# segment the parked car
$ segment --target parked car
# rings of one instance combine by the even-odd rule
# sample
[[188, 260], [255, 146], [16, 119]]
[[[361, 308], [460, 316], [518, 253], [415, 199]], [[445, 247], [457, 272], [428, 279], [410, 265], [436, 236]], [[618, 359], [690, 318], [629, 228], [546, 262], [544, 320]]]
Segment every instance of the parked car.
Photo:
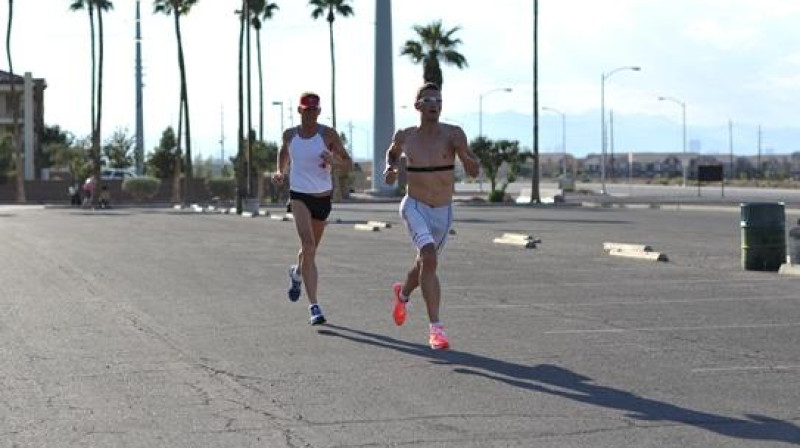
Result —
[[102, 170], [101, 175], [101, 180], [125, 180], [125, 179], [138, 177], [133, 170], [120, 168], [107, 168]]

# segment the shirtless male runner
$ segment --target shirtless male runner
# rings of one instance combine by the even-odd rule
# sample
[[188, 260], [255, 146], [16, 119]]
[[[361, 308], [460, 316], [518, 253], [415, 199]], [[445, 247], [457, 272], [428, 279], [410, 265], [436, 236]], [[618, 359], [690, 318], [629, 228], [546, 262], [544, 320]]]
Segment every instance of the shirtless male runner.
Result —
[[457, 154], [468, 176], [475, 177], [479, 174], [479, 159], [469, 148], [465, 134], [460, 127], [439, 122], [442, 105], [441, 91], [436, 84], [426, 83], [418, 90], [415, 101], [415, 108], [420, 112], [420, 125], [397, 131], [386, 154], [386, 168], [383, 174], [386, 184], [393, 184], [396, 180], [399, 159], [403, 153], [407, 160], [407, 192], [400, 205], [400, 214], [406, 225], [418, 252], [404, 282], [393, 284], [394, 296], [393, 317], [397, 325], [402, 325], [407, 317], [406, 304], [412, 291], [419, 286], [425, 301], [430, 324], [429, 345], [434, 349], [449, 349], [449, 342], [439, 315], [441, 292], [437, 272], [438, 256], [445, 246], [452, 222], [452, 202], [454, 186], [454, 162]]

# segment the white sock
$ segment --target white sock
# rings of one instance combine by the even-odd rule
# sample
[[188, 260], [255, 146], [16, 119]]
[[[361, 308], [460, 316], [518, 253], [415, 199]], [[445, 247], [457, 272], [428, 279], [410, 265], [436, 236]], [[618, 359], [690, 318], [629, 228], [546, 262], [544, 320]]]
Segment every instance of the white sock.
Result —
[[298, 268], [297, 266], [293, 266], [292, 273], [292, 277], [294, 281], [302, 281], [302, 275], [298, 273]]
[[431, 329], [436, 328], [443, 328], [443, 326], [440, 322], [436, 321], [438, 322], [431, 322], [429, 325]]

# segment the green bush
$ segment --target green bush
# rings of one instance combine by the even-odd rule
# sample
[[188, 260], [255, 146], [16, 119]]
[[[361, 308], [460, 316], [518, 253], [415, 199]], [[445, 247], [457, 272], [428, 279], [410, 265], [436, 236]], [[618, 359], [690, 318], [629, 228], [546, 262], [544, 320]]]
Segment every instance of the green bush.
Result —
[[232, 200], [235, 198], [236, 188], [236, 180], [232, 178], [214, 178], [206, 180], [206, 187], [212, 198], [218, 198], [221, 200]]
[[122, 184], [122, 191], [130, 195], [136, 202], [141, 201], [146, 199], [150, 199], [155, 196], [159, 189], [161, 184], [161, 180], [153, 177], [126, 178]]
[[489, 193], [488, 197], [488, 201], [494, 203], [496, 203], [503, 202], [505, 197], [505, 190], [493, 190]]

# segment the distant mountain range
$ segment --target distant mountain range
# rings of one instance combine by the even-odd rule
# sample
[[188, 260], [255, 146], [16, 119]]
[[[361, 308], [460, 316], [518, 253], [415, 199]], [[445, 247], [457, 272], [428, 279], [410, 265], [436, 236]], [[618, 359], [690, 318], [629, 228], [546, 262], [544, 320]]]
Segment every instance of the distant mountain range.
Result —
[[[637, 115], [620, 115], [614, 114], [614, 150], [618, 152], [682, 152], [682, 124], [659, 116]], [[566, 116], [566, 145], [568, 153], [580, 157], [600, 152], [600, 113], [594, 113]], [[483, 134], [491, 139], [505, 139], [518, 140], [524, 148], [532, 147], [533, 116], [510, 112], [495, 114], [483, 114]], [[718, 126], [697, 126], [687, 123], [687, 151], [710, 154], [727, 154], [730, 150], [728, 123], [722, 123]], [[790, 154], [800, 150], [800, 128], [770, 128], [763, 125], [761, 139], [762, 154]], [[539, 149], [543, 152], [562, 152], [561, 116], [549, 112], [540, 114]], [[733, 124], [733, 147], [735, 155], [755, 155], [758, 151], [758, 125]], [[478, 135], [478, 114], [444, 116], [443, 120], [462, 126], [470, 140]]]
[[[682, 123], [661, 116], [649, 115], [620, 115], [614, 114], [613, 149], [610, 145], [608, 150], [621, 154], [631, 152], [682, 153]], [[567, 152], [576, 157], [582, 158], [600, 152], [600, 123], [599, 110], [591, 113], [566, 116], [566, 140]], [[483, 113], [483, 134], [493, 140], [506, 139], [519, 141], [522, 148], [527, 151], [532, 147], [533, 125], [533, 116], [512, 112], [493, 114]], [[722, 123], [717, 126], [697, 126], [687, 123], [687, 152], [703, 154], [729, 154], [730, 150], [728, 123]], [[762, 155], [787, 155], [800, 151], [800, 125], [790, 128], [778, 128], [762, 127], [761, 140]], [[540, 114], [539, 148], [542, 153], [562, 152], [561, 116], [550, 112]], [[758, 155], [758, 125], [733, 123], [733, 151], [736, 156]], [[445, 114], [442, 121], [462, 126], [470, 141], [478, 135], [479, 114]], [[371, 160], [372, 134], [355, 134], [355, 158], [362, 160]], [[372, 123], [353, 123], [363, 130], [371, 129]]]

